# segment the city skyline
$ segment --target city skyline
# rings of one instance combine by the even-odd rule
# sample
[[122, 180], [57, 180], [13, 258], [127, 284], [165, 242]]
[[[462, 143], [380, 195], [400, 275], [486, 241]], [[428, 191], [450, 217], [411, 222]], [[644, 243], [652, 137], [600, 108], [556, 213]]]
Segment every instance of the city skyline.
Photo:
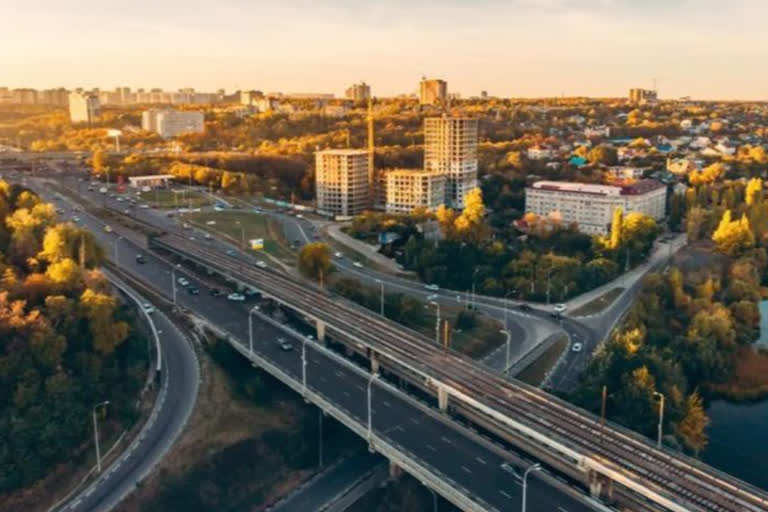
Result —
[[64, 5], [44, 0], [42, 6], [15, 6], [0, 34], [0, 46], [16, 49], [4, 57], [4, 85], [11, 87], [161, 87], [170, 91], [181, 88], [302, 92], [331, 92], [341, 98], [347, 86], [364, 79], [371, 87], [373, 96], [389, 96], [416, 93], [422, 76], [447, 80], [449, 93], [460, 93], [463, 97], [479, 95], [481, 90], [503, 97], [592, 96], [623, 97], [631, 86], [650, 88], [655, 78], [662, 98], [689, 96], [699, 99], [764, 99], [768, 72], [752, 64], [768, 51], [761, 24], [768, 6], [753, 0], [743, 0], [725, 10], [713, 0], [649, 2], [637, 7], [627, 0], [520, 0], [510, 3], [488, 0], [480, 2], [390, 2], [388, 6], [362, 7], [346, 0], [317, 4], [303, 1], [267, 2], [257, 6], [234, 0], [184, 10], [177, 1], [156, 5], [142, 0], [134, 4], [106, 8], [91, 0]]

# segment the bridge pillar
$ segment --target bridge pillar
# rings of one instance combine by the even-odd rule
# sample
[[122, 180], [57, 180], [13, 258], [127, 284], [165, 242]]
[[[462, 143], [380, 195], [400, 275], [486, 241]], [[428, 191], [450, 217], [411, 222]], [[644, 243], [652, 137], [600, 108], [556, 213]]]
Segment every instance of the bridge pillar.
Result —
[[588, 474], [588, 482], [591, 496], [598, 499], [612, 498], [613, 490], [613, 481], [609, 478], [595, 471], [590, 471]]
[[391, 479], [398, 479], [402, 474], [402, 469], [398, 466], [392, 461], [389, 461], [389, 475]]
[[320, 320], [316, 320], [316, 324], [317, 338], [318, 342], [325, 344], [325, 331], [326, 327], [325, 323]]
[[370, 351], [370, 356], [371, 372], [375, 374], [380, 374], [380, 363], [377, 355], [374, 351], [369, 349]]
[[214, 274], [215, 273], [213, 269], [209, 267], [205, 267], [207, 275], [210, 276]]
[[447, 391], [443, 386], [438, 386], [437, 391], [438, 389], [438, 405], [440, 410], [443, 411], [447, 410], [449, 396]]

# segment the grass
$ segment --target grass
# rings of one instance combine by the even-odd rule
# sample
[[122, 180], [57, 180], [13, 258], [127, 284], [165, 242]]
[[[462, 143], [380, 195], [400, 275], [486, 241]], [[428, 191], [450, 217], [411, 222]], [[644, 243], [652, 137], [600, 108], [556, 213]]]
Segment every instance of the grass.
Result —
[[556, 363], [563, 352], [567, 349], [569, 344], [566, 337], [561, 337], [539, 357], [517, 375], [517, 379], [534, 386], [539, 386], [544, 380], [547, 373]]
[[[246, 242], [251, 239], [256, 239], [260, 238], [264, 240], [264, 252], [289, 265], [294, 265], [297, 257], [283, 237], [278, 226], [268, 218], [262, 215], [251, 212], [241, 211], [225, 210], [220, 212], [191, 212], [183, 215], [183, 219], [215, 235], [223, 235], [236, 244], [240, 244], [243, 236]], [[212, 226], [206, 223], [211, 221], [216, 222]]]
[[608, 291], [570, 313], [571, 316], [585, 316], [599, 313], [608, 307], [622, 294], [625, 289], [621, 287], [617, 287]]
[[156, 208], [183, 208], [190, 207], [194, 208], [198, 207], [211, 205], [211, 199], [198, 191], [181, 189], [157, 189], [147, 192], [140, 192], [138, 198]]

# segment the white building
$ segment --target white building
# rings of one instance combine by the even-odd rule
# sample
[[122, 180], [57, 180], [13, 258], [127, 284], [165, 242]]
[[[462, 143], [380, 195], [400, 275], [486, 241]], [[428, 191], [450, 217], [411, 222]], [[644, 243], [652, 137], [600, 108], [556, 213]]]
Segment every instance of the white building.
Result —
[[554, 155], [554, 151], [550, 148], [545, 147], [537, 145], [530, 147], [527, 151], [527, 155], [528, 159], [533, 160], [540, 160], [551, 159]]
[[608, 174], [613, 178], [620, 179], [624, 179], [637, 180], [642, 178], [646, 169], [637, 167], [625, 166], [612, 166], [607, 169]]
[[443, 174], [432, 171], [404, 169], [385, 170], [385, 184], [386, 195], [385, 210], [389, 213], [400, 213], [407, 214], [418, 208], [424, 208], [430, 210], [434, 210], [445, 203], [446, 185], [447, 177]]
[[192, 111], [178, 111], [170, 109], [151, 109], [143, 112], [142, 117], [142, 129], [149, 131], [154, 131], [164, 138], [174, 137], [181, 134], [188, 133], [204, 133], [204, 116], [202, 112]]
[[423, 77], [420, 83], [420, 88], [419, 101], [421, 105], [440, 105], [445, 103], [448, 97], [447, 88], [447, 82], [440, 79], [428, 79]]
[[614, 209], [621, 208], [625, 214], [632, 212], [643, 212], [658, 221], [666, 216], [666, 187], [660, 182], [653, 180], [641, 180], [631, 185], [619, 186], [551, 181], [538, 181], [526, 189], [526, 212], [532, 212], [539, 216], [548, 216], [553, 213], [558, 213], [565, 225], [575, 223], [583, 233], [604, 235], [609, 232]]
[[346, 89], [345, 94], [346, 98], [351, 100], [355, 102], [361, 102], [366, 101], [371, 98], [371, 90], [369, 85], [364, 82], [360, 82], [352, 85]]
[[320, 213], [337, 217], [350, 217], [361, 213], [370, 207], [369, 162], [369, 151], [358, 149], [329, 149], [315, 152], [316, 167], [315, 174], [317, 208]]
[[69, 95], [69, 102], [70, 118], [72, 123], [80, 123], [84, 122], [90, 124], [94, 122], [100, 111], [100, 103], [97, 95], [79, 92], [71, 92]]
[[424, 169], [428, 171], [436, 172], [446, 175], [446, 204], [457, 209], [464, 209], [464, 196], [477, 185], [478, 159], [477, 153], [478, 131], [478, 120], [469, 118], [441, 116], [425, 119], [425, 146]]

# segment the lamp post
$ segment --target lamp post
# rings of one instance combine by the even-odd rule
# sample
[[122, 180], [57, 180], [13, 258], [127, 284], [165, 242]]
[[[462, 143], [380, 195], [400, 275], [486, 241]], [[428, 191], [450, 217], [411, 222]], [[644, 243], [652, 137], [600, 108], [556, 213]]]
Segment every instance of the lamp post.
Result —
[[102, 468], [101, 465], [101, 458], [99, 442], [98, 423], [96, 415], [97, 409], [102, 406], [106, 407], [110, 402], [108, 401], [104, 401], [97, 404], [93, 407], [92, 414], [94, 433], [94, 440], [96, 452], [97, 464], [97, 473], [101, 473]]
[[113, 244], [114, 252], [114, 258], [116, 266], [119, 266], [119, 260], [118, 245], [119, 241], [124, 237], [120, 236], [119, 236], [114, 240]]
[[657, 431], [657, 448], [661, 449], [662, 444], [663, 426], [663, 421], [665, 401], [665, 396], [661, 392], [655, 391], [653, 395], [660, 398], [659, 407], [659, 417]]
[[503, 329], [498, 331], [506, 336], [506, 355], [504, 372], [505, 374], [509, 371], [510, 361], [510, 352], [511, 338], [511, 334], [508, 329]]
[[307, 369], [306, 346], [306, 341], [307, 341], [306, 337], [302, 337], [302, 352], [301, 356], [302, 366], [302, 384], [303, 388], [302, 395], [306, 397], [307, 383]]
[[436, 326], [435, 341], [438, 346], [440, 343], [440, 307], [439, 303], [430, 300], [429, 304], [435, 306], [436, 310]]
[[367, 389], [367, 412], [368, 420], [367, 437], [370, 446], [372, 443], [372, 387], [373, 383], [378, 377], [378, 373], [372, 373], [369, 379]]
[[524, 512], [526, 511], [526, 502], [527, 484], [527, 480], [528, 474], [532, 471], [536, 471], [541, 470], [541, 465], [538, 463], [532, 465], [524, 471], [522, 490], [522, 504], [521, 511]]
[[245, 236], [244, 227], [240, 221], [236, 221], [235, 224], [239, 226], [241, 231], [241, 249], [245, 249]]
[[472, 275], [472, 284], [471, 299], [472, 309], [476, 309], [475, 290], [475, 277], [477, 273], [480, 269], [479, 268], [475, 268]]
[[384, 317], [384, 282], [379, 279], [374, 280], [380, 285], [380, 315]]
[[259, 309], [258, 304], [249, 310], [248, 317], [249, 342], [249, 355], [253, 355], [253, 335], [252, 318], [252, 314]]
[[323, 410], [318, 407], [319, 417], [319, 428], [318, 437], [319, 441], [318, 454], [318, 462], [319, 468], [323, 468], [323, 453], [322, 449], [323, 445], [323, 436], [322, 432], [323, 432], [322, 428], [323, 422]]
[[172, 291], [173, 303], [175, 307], [177, 304], [176, 280], [175, 275], [175, 268], [171, 266], [171, 271]]

